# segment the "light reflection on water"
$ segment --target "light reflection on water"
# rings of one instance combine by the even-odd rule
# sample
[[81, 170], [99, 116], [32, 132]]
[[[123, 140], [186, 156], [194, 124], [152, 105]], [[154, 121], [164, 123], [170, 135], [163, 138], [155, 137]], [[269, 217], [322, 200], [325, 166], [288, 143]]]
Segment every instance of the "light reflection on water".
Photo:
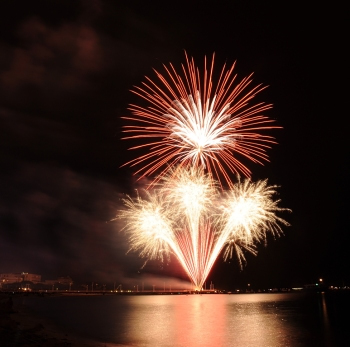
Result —
[[146, 304], [143, 297], [133, 298], [134, 304], [140, 306], [131, 317], [132, 324], [127, 325], [128, 340], [137, 343], [145, 343], [150, 345], [156, 341], [158, 346], [292, 346], [293, 341], [297, 342], [295, 338], [298, 334], [298, 329], [289, 323], [284, 314], [279, 312], [274, 302], [280, 300], [281, 296], [272, 294], [258, 294], [254, 295], [210, 295], [149, 297]]
[[[27, 298], [25, 304], [40, 312], [64, 327], [84, 336], [106, 342], [136, 346], [180, 347], [185, 346], [279, 346], [333, 346], [332, 340], [334, 333], [329, 316], [330, 307], [334, 312], [333, 299], [331, 308], [327, 302], [325, 294], [314, 293], [309, 297], [301, 294], [250, 294], [228, 295], [164, 295], [130, 296], [63, 297], [41, 298]], [[342, 334], [341, 339], [350, 337], [341, 331], [334, 331]]]

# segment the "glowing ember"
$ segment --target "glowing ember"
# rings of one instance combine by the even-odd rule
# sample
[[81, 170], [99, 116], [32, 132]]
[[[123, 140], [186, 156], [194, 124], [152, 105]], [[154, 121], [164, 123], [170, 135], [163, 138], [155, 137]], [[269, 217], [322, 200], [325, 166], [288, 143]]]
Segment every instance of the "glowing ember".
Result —
[[164, 66], [166, 72], [165, 76], [155, 71], [159, 80], [157, 84], [147, 77], [142, 87], [135, 87], [133, 92], [148, 102], [148, 107], [130, 105], [133, 116], [125, 117], [132, 125], [124, 126], [124, 132], [131, 134], [124, 139], [134, 138], [147, 140], [142, 144], [131, 149], [146, 148], [148, 152], [135, 159], [128, 162], [131, 166], [141, 166], [136, 173], [145, 176], [165, 173], [174, 166], [181, 165], [192, 165], [204, 168], [211, 175], [220, 181], [225, 181], [231, 184], [230, 172], [243, 173], [246, 177], [250, 177], [250, 171], [241, 161], [237, 155], [259, 163], [268, 160], [266, 149], [275, 142], [273, 137], [261, 134], [266, 130], [279, 127], [272, 125], [273, 121], [262, 113], [271, 108], [271, 104], [259, 103], [251, 103], [252, 99], [265, 88], [260, 85], [252, 87], [252, 74], [237, 82], [237, 75], [233, 73], [235, 64], [230, 68], [226, 69], [226, 64], [222, 69], [215, 86], [213, 81], [214, 55], [209, 67], [205, 58], [203, 78], [201, 78], [193, 60], [186, 57], [187, 64], [182, 66], [182, 75], [176, 72], [172, 64], [168, 67]]
[[222, 250], [226, 259], [232, 257], [234, 249], [240, 260], [245, 260], [242, 249], [255, 253], [255, 244], [265, 239], [268, 232], [278, 236], [282, 231], [280, 225], [289, 225], [286, 221], [274, 214], [285, 209], [278, 207], [278, 202], [272, 199], [275, 192], [275, 187], [267, 185], [266, 181], [251, 183], [248, 179], [241, 183], [237, 183], [230, 191], [222, 191], [212, 179], [196, 168], [191, 169], [180, 169], [162, 178], [160, 183], [153, 189], [144, 192], [145, 198], [138, 197], [134, 200], [129, 197], [123, 201], [127, 209], [120, 211], [119, 217], [127, 220], [125, 229], [129, 237], [132, 250], [139, 252], [141, 256], [150, 259], [168, 260], [171, 253], [175, 255], [197, 289], [201, 289], [215, 261]]
[[[245, 261], [244, 250], [256, 254], [256, 244], [266, 239], [267, 232], [277, 236], [282, 233], [281, 226], [289, 223], [277, 216], [277, 212], [287, 210], [278, 206], [279, 200], [274, 201], [275, 187], [267, 185], [267, 181], [252, 183], [249, 179], [233, 184], [229, 173], [250, 175], [250, 171], [235, 155], [240, 155], [258, 163], [267, 160], [266, 150], [275, 141], [271, 136], [260, 134], [266, 130], [279, 127], [270, 125], [273, 121], [262, 114], [272, 106], [262, 103], [250, 104], [252, 99], [265, 87], [251, 87], [251, 75], [237, 82], [233, 66], [227, 70], [224, 65], [215, 86], [213, 82], [214, 55], [209, 67], [205, 58], [203, 78], [202, 79], [193, 61], [186, 56], [187, 64], [182, 66], [182, 76], [178, 74], [172, 65], [165, 67], [166, 77], [156, 71], [161, 87], [148, 78], [141, 88], [137, 86], [133, 92], [150, 103], [147, 108], [135, 105], [129, 106], [134, 116], [124, 117], [132, 123], [123, 130], [131, 135], [124, 138], [147, 139], [145, 143], [131, 149], [144, 148], [149, 152], [125, 164], [141, 166], [136, 172], [140, 177], [156, 175], [142, 197], [124, 199], [125, 208], [116, 216], [126, 221], [125, 229], [129, 237], [131, 249], [147, 259], [169, 260], [171, 254], [175, 255], [197, 289], [201, 289], [218, 255], [223, 252], [225, 260], [237, 254], [240, 264]], [[229, 189], [224, 189], [224, 182], [228, 183]]]

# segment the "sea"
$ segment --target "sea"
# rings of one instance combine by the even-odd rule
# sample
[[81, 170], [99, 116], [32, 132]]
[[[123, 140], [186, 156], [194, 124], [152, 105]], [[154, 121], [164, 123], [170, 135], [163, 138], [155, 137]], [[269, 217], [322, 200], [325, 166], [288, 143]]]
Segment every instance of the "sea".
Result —
[[330, 291], [332, 292], [262, 293], [236, 294], [142, 295], [124, 295], [32, 296], [22, 297], [22, 302], [28, 309], [68, 332], [92, 340], [124, 346], [143, 347], [179, 347], [262, 346], [266, 347], [301, 346], [350, 346], [350, 292]]

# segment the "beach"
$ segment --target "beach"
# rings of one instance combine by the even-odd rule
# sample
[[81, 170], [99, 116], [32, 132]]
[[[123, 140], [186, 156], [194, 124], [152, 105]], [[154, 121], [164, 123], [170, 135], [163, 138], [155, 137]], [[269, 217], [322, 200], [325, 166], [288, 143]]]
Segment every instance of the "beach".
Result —
[[73, 335], [61, 330], [59, 327], [41, 317], [36, 316], [27, 308], [20, 304], [19, 298], [15, 295], [4, 293], [0, 293], [0, 342], [1, 347], [25, 346], [66, 347], [80, 347], [84, 346], [89, 347], [110, 347], [115, 345], [96, 341], [86, 340], [82, 337]]

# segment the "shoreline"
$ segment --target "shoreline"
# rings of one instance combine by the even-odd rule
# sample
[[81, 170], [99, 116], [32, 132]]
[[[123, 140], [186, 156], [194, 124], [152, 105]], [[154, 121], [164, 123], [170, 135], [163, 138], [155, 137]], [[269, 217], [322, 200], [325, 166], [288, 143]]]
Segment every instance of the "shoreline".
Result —
[[37, 315], [20, 302], [19, 298], [14, 298], [10, 295], [0, 294], [0, 335], [1, 347], [11, 347], [18, 346], [22, 347], [29, 346], [66, 347], [110, 347], [123, 346], [116, 344], [98, 341], [92, 341], [80, 336], [69, 333], [45, 318]]

